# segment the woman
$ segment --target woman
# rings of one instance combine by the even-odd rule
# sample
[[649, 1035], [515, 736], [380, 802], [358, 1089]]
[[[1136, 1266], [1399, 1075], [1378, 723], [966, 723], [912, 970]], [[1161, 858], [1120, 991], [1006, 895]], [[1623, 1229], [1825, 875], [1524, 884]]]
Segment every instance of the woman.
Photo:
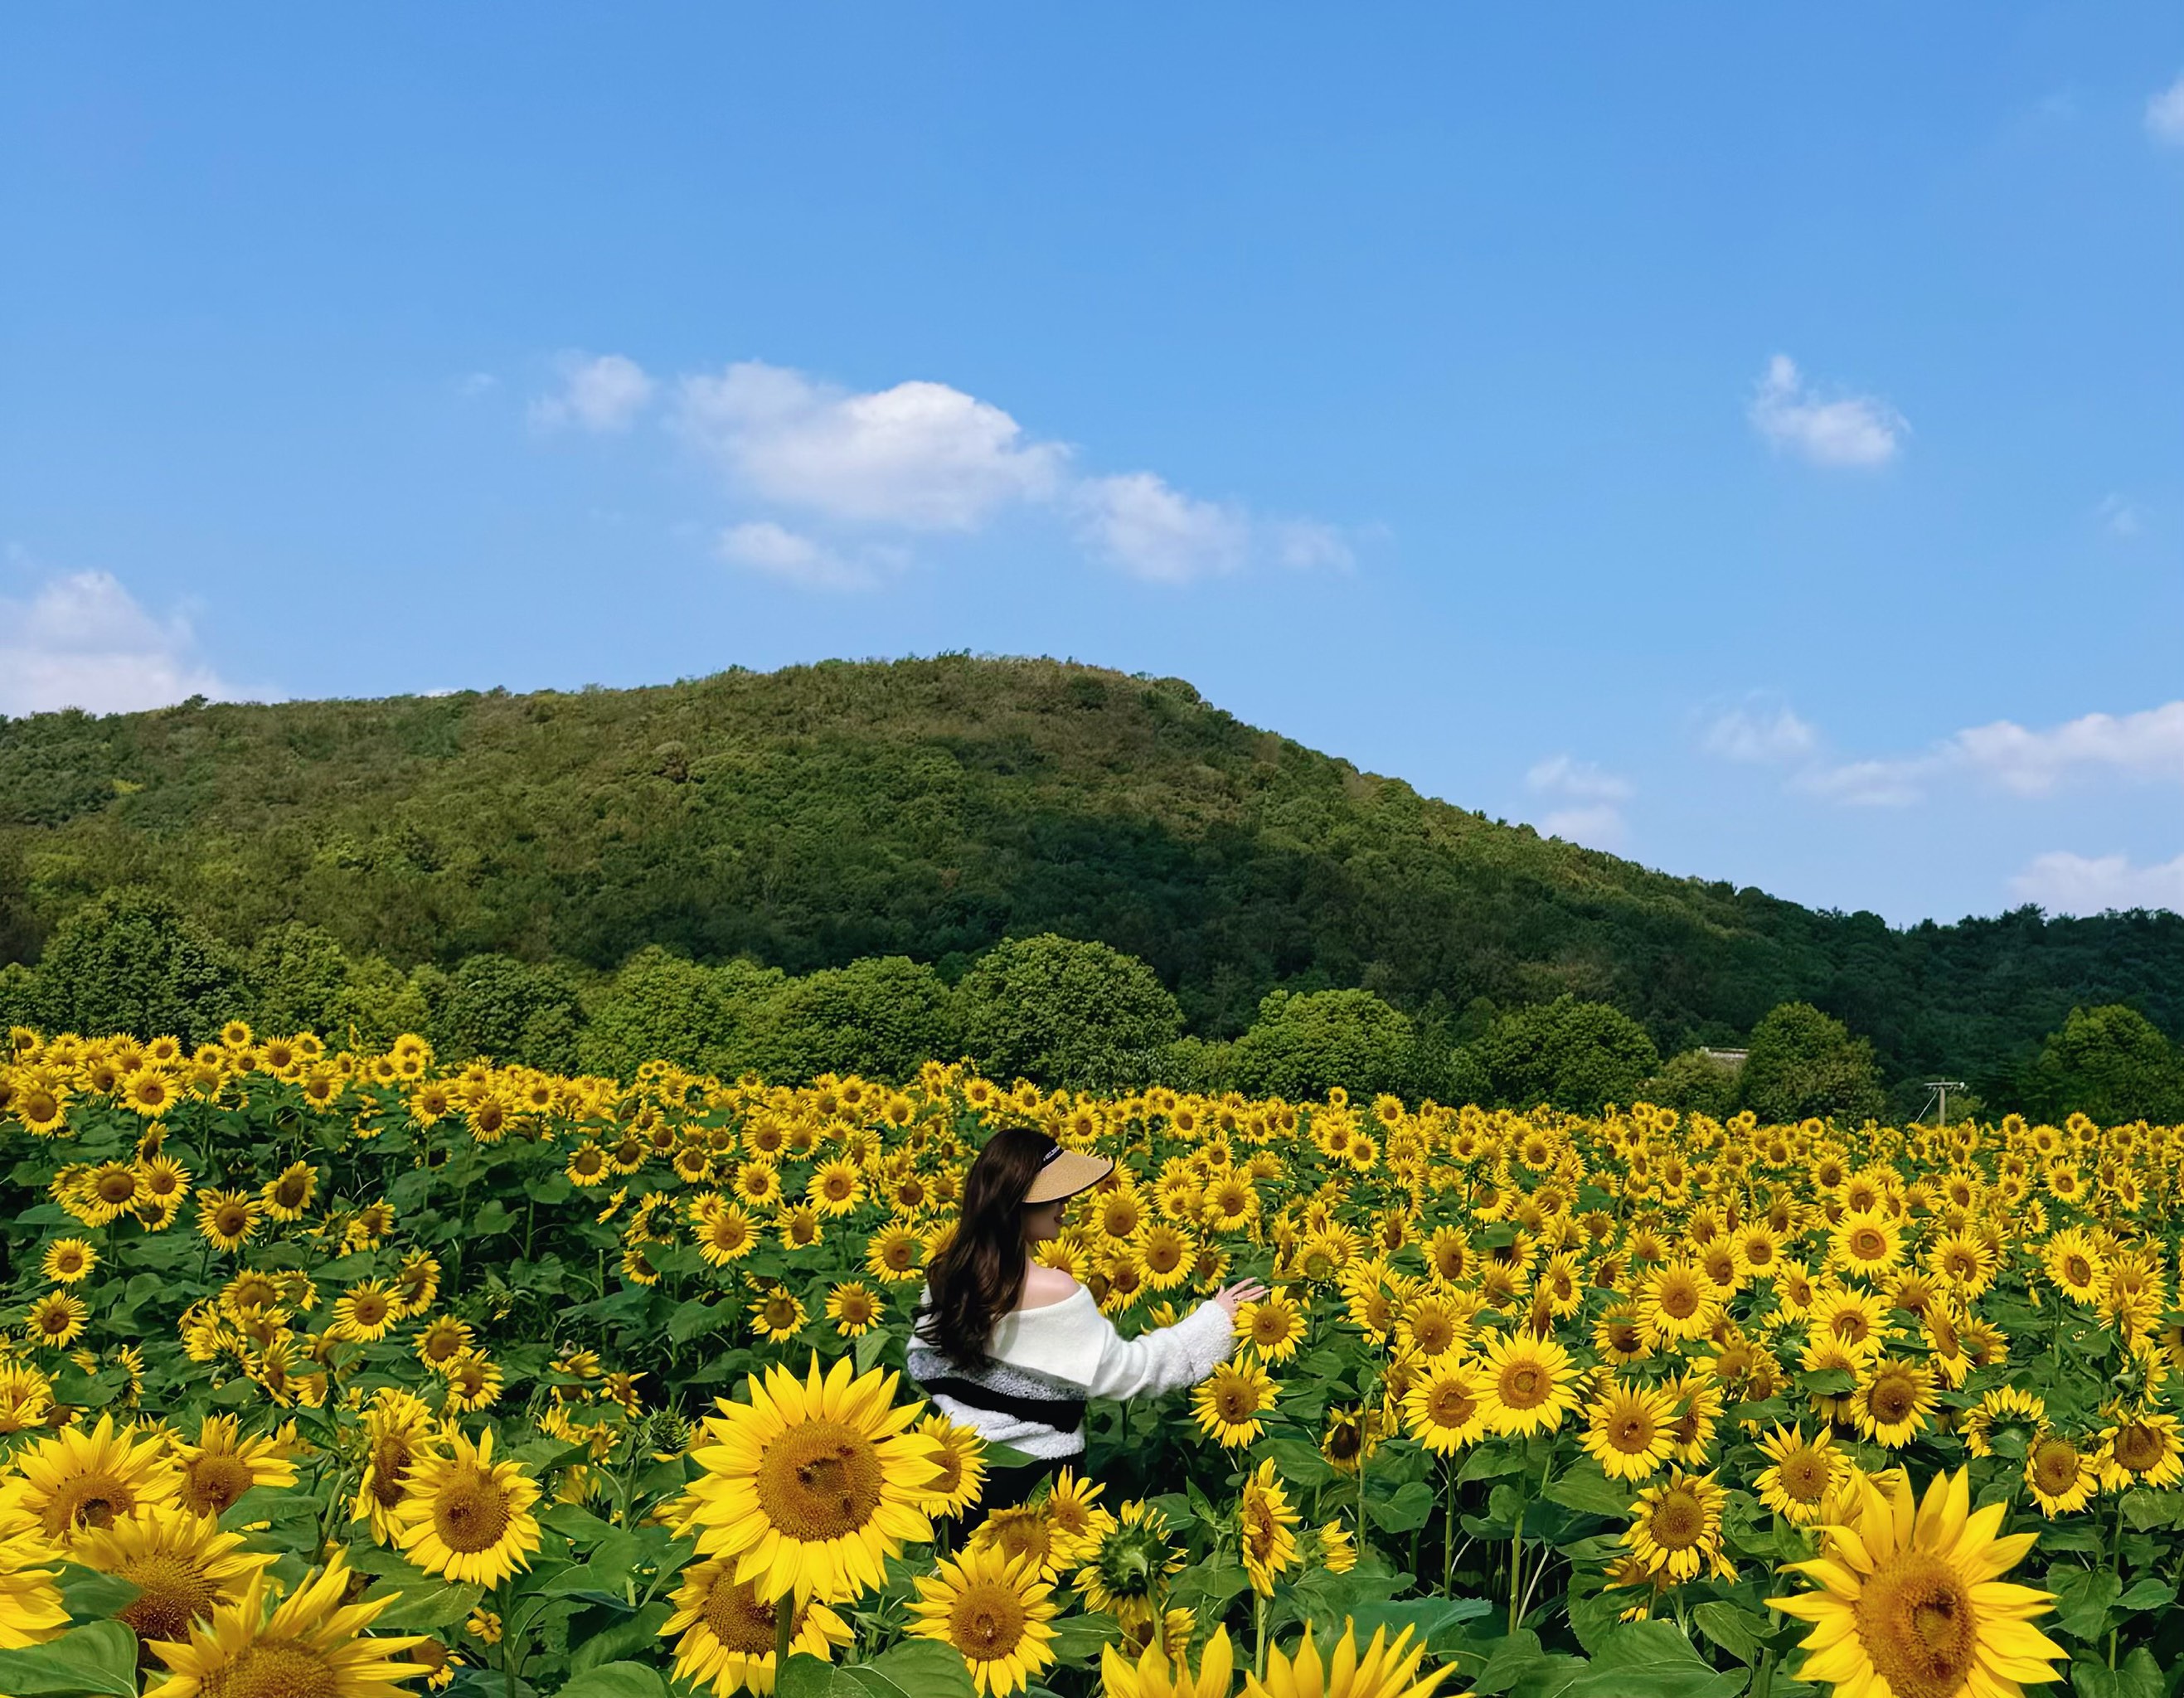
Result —
[[1034, 1247], [1057, 1236], [1066, 1201], [1108, 1177], [1112, 1161], [1066, 1150], [1042, 1131], [1012, 1127], [994, 1133], [967, 1173], [956, 1234], [932, 1264], [907, 1358], [908, 1371], [942, 1412], [991, 1442], [1009, 1445], [1036, 1459], [1031, 1463], [989, 1471], [982, 1498], [989, 1506], [1021, 1503], [1035, 1484], [1084, 1452], [1086, 1400], [1154, 1397], [1204, 1380], [1231, 1351], [1236, 1310], [1267, 1293], [1255, 1280], [1233, 1283], [1174, 1325], [1125, 1341], [1075, 1278], [1032, 1261]]

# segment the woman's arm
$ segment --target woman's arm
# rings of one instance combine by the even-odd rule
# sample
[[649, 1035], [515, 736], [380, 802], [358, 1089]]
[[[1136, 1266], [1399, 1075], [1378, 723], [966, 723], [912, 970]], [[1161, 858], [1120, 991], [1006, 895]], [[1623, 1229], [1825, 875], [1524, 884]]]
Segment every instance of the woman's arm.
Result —
[[1177, 1323], [1124, 1341], [1105, 1316], [1094, 1312], [1094, 1319], [1103, 1332], [1096, 1366], [1086, 1389], [1089, 1396], [1115, 1399], [1156, 1396], [1201, 1382], [1231, 1353], [1234, 1341], [1234, 1319], [1236, 1307], [1265, 1291], [1253, 1282], [1240, 1282], [1211, 1297]]

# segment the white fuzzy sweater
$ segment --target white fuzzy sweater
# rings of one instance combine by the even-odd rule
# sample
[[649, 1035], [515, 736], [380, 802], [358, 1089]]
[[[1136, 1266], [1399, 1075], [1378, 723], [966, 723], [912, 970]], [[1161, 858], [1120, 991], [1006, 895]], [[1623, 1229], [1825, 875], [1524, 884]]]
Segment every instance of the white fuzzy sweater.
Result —
[[[1012, 1311], [998, 1322], [988, 1348], [991, 1365], [977, 1372], [961, 1369], [913, 1333], [906, 1362], [910, 1377], [922, 1386], [946, 1379], [970, 1384], [1013, 1400], [1057, 1401], [1156, 1396], [1203, 1381], [1229, 1355], [1234, 1343], [1234, 1327], [1227, 1311], [1210, 1299], [1175, 1324], [1124, 1341], [1084, 1287], [1058, 1303]], [[1081, 1419], [1068, 1430], [1003, 1411], [978, 1407], [940, 1390], [928, 1393], [939, 1411], [979, 1433], [989, 1442], [1006, 1444], [1041, 1460], [1058, 1460], [1082, 1453], [1086, 1441]]]

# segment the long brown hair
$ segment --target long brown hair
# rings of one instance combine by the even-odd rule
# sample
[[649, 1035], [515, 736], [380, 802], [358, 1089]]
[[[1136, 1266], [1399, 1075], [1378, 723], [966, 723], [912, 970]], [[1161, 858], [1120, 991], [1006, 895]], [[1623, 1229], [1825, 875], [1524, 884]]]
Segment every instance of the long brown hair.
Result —
[[961, 1368], [976, 1370], [988, 1365], [987, 1347], [999, 1319], [1015, 1309], [1022, 1295], [1028, 1262], [1022, 1215], [1026, 1193], [1058, 1147], [1051, 1136], [1034, 1128], [1011, 1126], [993, 1133], [966, 1175], [956, 1234], [928, 1269], [928, 1307], [918, 1327], [920, 1336]]

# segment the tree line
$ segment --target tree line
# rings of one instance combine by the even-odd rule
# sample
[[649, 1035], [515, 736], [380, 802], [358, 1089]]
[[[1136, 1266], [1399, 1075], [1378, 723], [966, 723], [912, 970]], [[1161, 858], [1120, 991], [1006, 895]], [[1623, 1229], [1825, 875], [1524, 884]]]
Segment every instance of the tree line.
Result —
[[[1808, 1002], [1779, 1004], [1752, 1027], [1741, 1058], [1697, 1046], [1663, 1057], [1644, 1027], [1611, 1004], [1568, 995], [1506, 1010], [1475, 1005], [1457, 1018], [1419, 1019], [1367, 988], [1269, 991], [1246, 1029], [1230, 1039], [1190, 1033], [1182, 1005], [1149, 964], [1106, 944], [1050, 933], [1005, 939], [952, 971], [900, 955], [875, 955], [799, 975], [740, 958], [711, 965], [649, 944], [608, 972], [490, 953], [403, 970], [376, 956], [355, 957], [329, 932], [291, 921], [234, 949], [158, 892], [131, 888], [90, 902], [57, 927], [36, 966], [0, 966], [0, 1024], [206, 1041], [237, 1016], [266, 1032], [315, 1031], [335, 1044], [380, 1047], [404, 1031], [422, 1033], [442, 1055], [627, 1077], [655, 1057], [711, 1074], [801, 1080], [827, 1072], [900, 1081], [928, 1058], [967, 1056], [992, 1077], [1105, 1091], [1160, 1082], [1178, 1088], [1311, 1099], [1339, 1084], [1353, 1094], [1591, 1111], [1639, 1100], [1721, 1116], [1747, 1108], [1767, 1122], [1912, 1116], [1922, 1106], [1914, 1080], [1888, 1090], [1871, 1042]], [[2165, 1035], [2134, 1009], [2110, 1005], [2074, 1010], [2022, 1070], [2008, 1101], [1958, 1096], [1957, 1112], [2013, 1109], [2053, 1119], [2076, 1110], [2106, 1122], [2184, 1120], [2184, 1061]]]

